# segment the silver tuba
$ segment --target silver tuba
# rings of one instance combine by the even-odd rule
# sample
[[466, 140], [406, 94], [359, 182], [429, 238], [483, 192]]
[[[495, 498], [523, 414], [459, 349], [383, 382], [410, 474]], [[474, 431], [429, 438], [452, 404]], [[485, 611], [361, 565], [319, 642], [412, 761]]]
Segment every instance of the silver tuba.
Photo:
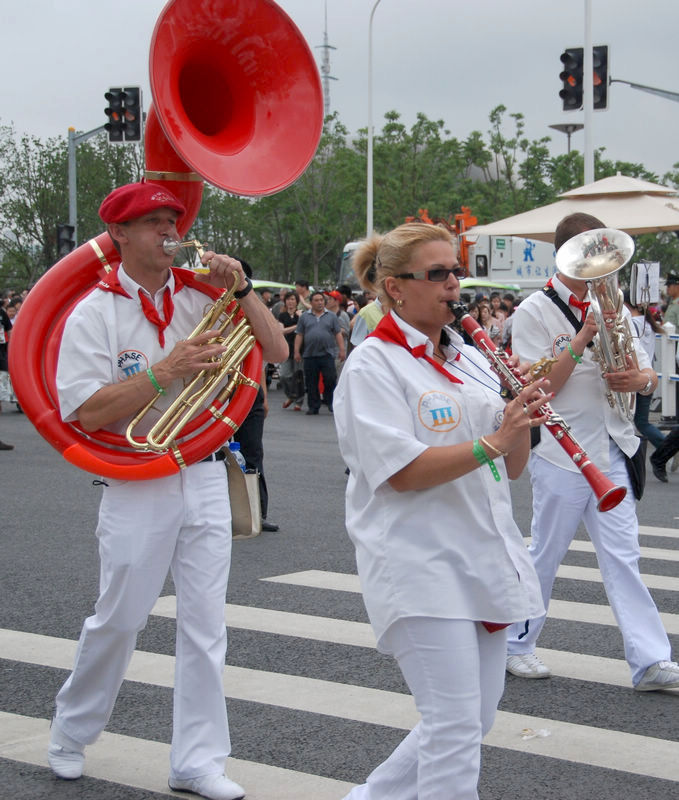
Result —
[[[556, 264], [558, 271], [567, 277], [587, 282], [589, 306], [594, 315], [598, 331], [594, 338], [594, 358], [599, 362], [602, 374], [622, 371], [628, 368], [627, 357], [631, 357], [634, 364], [638, 366], [629, 323], [623, 312], [623, 294], [618, 285], [617, 273], [632, 258], [635, 248], [632, 238], [627, 234], [616, 229], [602, 228], [583, 232], [571, 238], [560, 247], [556, 255]], [[636, 393], [616, 392], [607, 389], [608, 404], [629, 420], [633, 420]], [[606, 318], [614, 318], [613, 324], [606, 324]]]

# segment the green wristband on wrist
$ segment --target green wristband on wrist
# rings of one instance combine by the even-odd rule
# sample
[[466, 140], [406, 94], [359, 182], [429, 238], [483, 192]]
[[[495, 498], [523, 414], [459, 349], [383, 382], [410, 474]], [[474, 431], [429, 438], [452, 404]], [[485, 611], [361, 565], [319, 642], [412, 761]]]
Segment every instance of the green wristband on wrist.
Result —
[[485, 450], [478, 440], [473, 440], [473, 455], [481, 466], [487, 463], [496, 482], [501, 481], [501, 477], [493, 461], [488, 456]]
[[166, 390], [162, 387], [161, 387], [152, 371], [150, 367], [145, 371], [154, 388], [159, 394], [164, 395], [166, 394]]
[[582, 363], [582, 357], [577, 355], [572, 348], [570, 341], [567, 345], [567, 348], [574, 361], [579, 364], [580, 363]]

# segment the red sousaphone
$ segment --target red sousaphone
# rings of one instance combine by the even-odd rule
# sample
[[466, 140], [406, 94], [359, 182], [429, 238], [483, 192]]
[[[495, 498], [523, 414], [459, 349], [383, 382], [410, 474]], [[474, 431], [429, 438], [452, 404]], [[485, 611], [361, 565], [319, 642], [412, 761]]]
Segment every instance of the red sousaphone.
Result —
[[[285, 189], [305, 171], [317, 148], [323, 121], [323, 99], [318, 71], [311, 50], [292, 20], [271, 0], [211, 0], [208, 8], [191, 0], [169, 0], [155, 25], [150, 50], [150, 77], [153, 99], [145, 129], [146, 179], [167, 187], [183, 202], [187, 209], [178, 230], [183, 237], [198, 216], [204, 180], [236, 195], [265, 196]], [[100, 234], [59, 261], [38, 282], [26, 298], [11, 335], [10, 372], [19, 404], [42, 436], [71, 463], [87, 471], [107, 477], [134, 480], [163, 477], [200, 460], [222, 445], [243, 421], [255, 399], [262, 366], [261, 349], [257, 344], [238, 367], [243, 377], [217, 420], [206, 411], [198, 413], [167, 453], [145, 452], [131, 447], [124, 437], [102, 431], [87, 433], [76, 423], [64, 423], [60, 417], [56, 388], [56, 365], [64, 325], [73, 307], [96, 286], [102, 274], [121, 261], [107, 232]]]

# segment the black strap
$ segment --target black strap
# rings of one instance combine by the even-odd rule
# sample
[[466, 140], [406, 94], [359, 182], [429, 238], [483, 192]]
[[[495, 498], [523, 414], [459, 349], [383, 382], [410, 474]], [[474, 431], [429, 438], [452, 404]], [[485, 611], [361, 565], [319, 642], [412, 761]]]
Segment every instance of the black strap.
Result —
[[[542, 288], [543, 293], [559, 308], [573, 326], [578, 333], [583, 325], [583, 321], [578, 320], [568, 305], [561, 299], [556, 291], [552, 286], [547, 285]], [[590, 341], [587, 345], [587, 347], [592, 347], [594, 343]]]

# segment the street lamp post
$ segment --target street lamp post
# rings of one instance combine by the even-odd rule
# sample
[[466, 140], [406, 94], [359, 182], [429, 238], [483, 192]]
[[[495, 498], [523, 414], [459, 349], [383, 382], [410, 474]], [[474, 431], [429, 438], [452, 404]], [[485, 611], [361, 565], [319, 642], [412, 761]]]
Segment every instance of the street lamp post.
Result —
[[368, 59], [368, 128], [367, 151], [367, 189], [366, 193], [367, 219], [367, 236], [369, 237], [373, 230], [373, 133], [372, 110], [372, 28], [375, 11], [381, 0], [376, 0], [370, 15], [369, 28]]
[[73, 236], [73, 240], [77, 246], [78, 241], [77, 232], [77, 186], [76, 163], [76, 149], [77, 145], [100, 133], [105, 131], [105, 127], [101, 126], [85, 133], [76, 134], [75, 130], [72, 126], [68, 130], [68, 176], [69, 198], [69, 225], [73, 226], [74, 231]]
[[571, 134], [584, 128], [584, 125], [580, 123], [564, 123], [562, 124], [557, 124], [549, 125], [550, 128], [555, 129], [563, 133], [567, 134], [567, 152], [570, 153], [571, 147]]

